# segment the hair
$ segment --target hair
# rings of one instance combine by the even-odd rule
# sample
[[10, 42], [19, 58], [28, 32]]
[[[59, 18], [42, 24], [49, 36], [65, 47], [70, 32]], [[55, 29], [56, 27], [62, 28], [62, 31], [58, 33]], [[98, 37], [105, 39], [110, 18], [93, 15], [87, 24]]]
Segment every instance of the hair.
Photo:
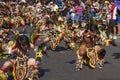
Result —
[[[16, 41], [16, 45], [18, 49], [22, 52], [26, 53], [27, 51], [30, 47], [30, 43], [28, 37], [25, 35], [21, 35], [17, 37]], [[21, 47], [23, 46], [27, 46], [25, 47], [24, 48], [24, 49]]]
[[105, 49], [101, 49], [98, 55], [99, 56], [103, 57], [104, 58], [106, 54], [106, 50]]
[[67, 21], [67, 24], [72, 23], [72, 19], [70, 17]]
[[90, 31], [95, 32], [93, 31], [98, 31], [98, 29], [97, 25], [93, 24], [90, 26]]

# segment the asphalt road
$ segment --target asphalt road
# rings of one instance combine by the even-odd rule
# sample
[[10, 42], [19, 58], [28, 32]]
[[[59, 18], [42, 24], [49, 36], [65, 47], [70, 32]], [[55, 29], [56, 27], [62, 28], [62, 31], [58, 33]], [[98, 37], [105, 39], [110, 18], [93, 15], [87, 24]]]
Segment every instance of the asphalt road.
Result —
[[56, 51], [52, 51], [48, 49], [49, 58], [44, 57], [42, 62], [41, 75], [41, 80], [120, 80], [120, 70], [119, 72], [120, 68], [120, 39], [118, 39], [117, 41], [116, 39], [116, 43], [119, 45], [116, 47], [111, 46], [107, 47], [103, 47], [106, 49], [107, 53], [105, 57], [105, 64], [103, 68], [104, 69], [97, 69], [99, 68], [94, 69], [90, 69], [89, 66], [84, 66], [84, 69], [81, 70], [77, 72], [74, 70], [75, 66], [75, 51], [77, 50], [70, 51], [72, 50], [66, 50], [62, 45], [58, 47]]
[[[41, 80], [120, 80], [120, 39], [117, 39], [116, 42], [119, 45], [116, 47], [111, 46], [107, 47], [103, 47], [106, 49], [107, 53], [105, 57], [105, 64], [103, 69], [97, 69], [99, 68], [94, 69], [90, 69], [89, 66], [85, 65], [83, 69], [77, 72], [74, 70], [75, 66], [75, 59], [76, 47], [72, 52], [71, 50], [67, 50], [64, 45], [64, 43], [62, 43], [59, 47], [58, 45], [57, 50], [53, 51], [51, 50], [49, 46], [48, 45], [47, 52], [49, 56], [48, 58], [44, 56], [43, 58], [41, 67], [40, 72], [40, 76]], [[0, 67], [4, 62], [6, 60], [1, 59], [0, 60]], [[34, 56], [34, 52], [30, 52], [30, 53], [32, 57]]]

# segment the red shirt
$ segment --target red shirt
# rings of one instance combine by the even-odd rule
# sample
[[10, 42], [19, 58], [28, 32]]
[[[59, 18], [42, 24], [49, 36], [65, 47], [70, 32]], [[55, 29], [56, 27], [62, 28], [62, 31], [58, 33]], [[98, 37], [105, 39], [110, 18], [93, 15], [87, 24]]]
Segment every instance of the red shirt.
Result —
[[111, 20], [116, 20], [116, 18], [117, 8], [115, 4], [114, 3], [111, 7]]

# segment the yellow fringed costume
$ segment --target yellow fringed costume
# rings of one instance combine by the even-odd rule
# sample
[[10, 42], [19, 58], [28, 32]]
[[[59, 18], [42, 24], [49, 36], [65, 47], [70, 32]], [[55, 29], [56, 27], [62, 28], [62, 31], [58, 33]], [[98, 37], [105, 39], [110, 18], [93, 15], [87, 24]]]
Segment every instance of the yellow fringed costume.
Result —
[[0, 80], [8, 80], [8, 76], [6, 72], [5, 74], [4, 72], [0, 70]]
[[[76, 63], [80, 65], [76, 65], [81, 67], [79, 68], [83, 68], [83, 66], [84, 62], [86, 64], [90, 64], [88, 65], [92, 68], [96, 68], [96, 62], [98, 61], [98, 57], [97, 50], [94, 48], [88, 48], [84, 46], [86, 45], [80, 45], [76, 53], [77, 57], [81, 58], [77, 60], [79, 61], [75, 61], [79, 63]], [[86, 53], [82, 54], [79, 53], [82, 48], [83, 50], [84, 48], [85, 52]], [[81, 55], [83, 56], [80, 56]]]

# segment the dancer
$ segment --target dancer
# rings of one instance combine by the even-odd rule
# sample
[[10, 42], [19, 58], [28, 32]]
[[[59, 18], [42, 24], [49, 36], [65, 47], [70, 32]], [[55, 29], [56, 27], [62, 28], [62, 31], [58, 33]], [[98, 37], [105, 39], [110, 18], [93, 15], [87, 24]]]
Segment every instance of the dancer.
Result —
[[[36, 58], [38, 59], [33, 58], [29, 58], [29, 53], [27, 52], [31, 49], [34, 49], [34, 46], [31, 44], [30, 43], [28, 37], [24, 35], [19, 35], [16, 40], [16, 42], [15, 46], [11, 49], [14, 56], [15, 56], [14, 58], [9, 60], [10, 61], [6, 61], [3, 65], [1, 69], [0, 67], [0, 79], [5, 80], [9, 79], [8, 78], [7, 73], [9, 71], [13, 72], [14, 79], [17, 80], [23, 80], [27, 78], [32, 78], [34, 77], [38, 80], [39, 80], [39, 74], [38, 76], [39, 71], [38, 73], [40, 66], [40, 59]], [[28, 74], [29, 71], [31, 71], [31, 75], [30, 73]], [[20, 75], [21, 74], [23, 75]], [[31, 76], [32, 75], [34, 76]]]
[[82, 43], [80, 44], [76, 54], [76, 70], [79, 70], [83, 68], [83, 64], [86, 63], [84, 64], [89, 64], [90, 67], [93, 68], [99, 67], [100, 68], [104, 65], [102, 64], [104, 60], [103, 60], [106, 53], [106, 51], [98, 45], [96, 45], [96, 43], [100, 38], [100, 36], [96, 33], [97, 31], [97, 26], [96, 25], [92, 25], [91, 27], [90, 25], [90, 29], [87, 29], [83, 32]]

